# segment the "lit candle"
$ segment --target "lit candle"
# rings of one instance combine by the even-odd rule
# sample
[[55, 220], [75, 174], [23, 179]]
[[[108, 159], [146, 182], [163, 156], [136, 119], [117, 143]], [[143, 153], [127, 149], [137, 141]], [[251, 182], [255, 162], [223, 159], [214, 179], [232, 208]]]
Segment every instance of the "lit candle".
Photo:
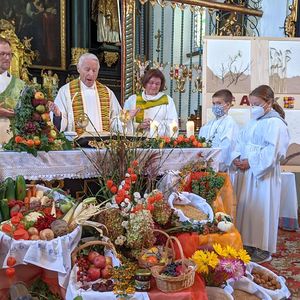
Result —
[[169, 125], [169, 133], [170, 137], [175, 137], [178, 130], [178, 125], [176, 121], [174, 119]]
[[151, 121], [150, 124], [150, 137], [153, 138], [157, 138], [158, 136], [158, 128], [159, 124], [158, 122], [154, 120], [155, 121]]
[[186, 126], [186, 136], [189, 137], [193, 135], [194, 135], [194, 122], [192, 121], [187, 121]]

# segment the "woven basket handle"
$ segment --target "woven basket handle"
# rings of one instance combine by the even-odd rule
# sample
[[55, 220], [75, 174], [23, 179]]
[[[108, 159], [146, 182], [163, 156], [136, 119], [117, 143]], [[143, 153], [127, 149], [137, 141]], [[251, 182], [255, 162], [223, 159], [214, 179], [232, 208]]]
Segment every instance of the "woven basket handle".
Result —
[[114, 255], [117, 257], [117, 253], [115, 248], [113, 244], [109, 242], [101, 241], [90, 241], [88, 242], [87, 242], [74, 249], [74, 250], [71, 256], [72, 260], [72, 262], [74, 265], [76, 261], [76, 257], [79, 251], [80, 252], [82, 250], [91, 246], [97, 245], [101, 245], [107, 247], [112, 250]]

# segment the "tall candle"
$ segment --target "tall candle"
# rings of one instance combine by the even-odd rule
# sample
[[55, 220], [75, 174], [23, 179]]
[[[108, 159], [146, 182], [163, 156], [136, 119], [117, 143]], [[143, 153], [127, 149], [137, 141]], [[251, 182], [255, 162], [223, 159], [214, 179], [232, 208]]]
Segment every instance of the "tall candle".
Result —
[[193, 135], [194, 135], [194, 122], [192, 121], [187, 121], [186, 126], [186, 136], [189, 137]]
[[178, 125], [176, 121], [174, 119], [169, 125], [169, 133], [170, 137], [175, 137], [178, 130]]
[[158, 136], [158, 128], [159, 124], [158, 122], [154, 120], [155, 121], [151, 121], [150, 124], [150, 137], [153, 138], [157, 138]]

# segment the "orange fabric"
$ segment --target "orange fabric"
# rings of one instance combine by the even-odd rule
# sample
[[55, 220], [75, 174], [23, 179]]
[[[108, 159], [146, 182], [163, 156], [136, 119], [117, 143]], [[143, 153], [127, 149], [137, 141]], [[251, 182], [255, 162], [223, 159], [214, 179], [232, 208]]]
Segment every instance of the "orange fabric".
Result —
[[197, 274], [196, 273], [194, 285], [191, 287], [187, 289], [181, 291], [170, 293], [164, 293], [161, 291], [157, 289], [156, 285], [155, 280], [151, 281], [151, 289], [148, 293], [150, 300], [175, 300], [173, 299], [180, 300], [207, 300], [207, 294], [205, 289], [205, 285], [203, 279]]
[[9, 289], [11, 285], [17, 282], [22, 282], [29, 286], [37, 279], [40, 278], [46, 283], [51, 291], [59, 295], [63, 298], [65, 295], [65, 290], [59, 286], [58, 281], [57, 272], [49, 271], [33, 265], [29, 264], [30, 265], [17, 265], [15, 268], [16, 272], [14, 278], [8, 279], [5, 273], [5, 269], [0, 269], [0, 300], [5, 300], [9, 299], [8, 297], [9, 293]]

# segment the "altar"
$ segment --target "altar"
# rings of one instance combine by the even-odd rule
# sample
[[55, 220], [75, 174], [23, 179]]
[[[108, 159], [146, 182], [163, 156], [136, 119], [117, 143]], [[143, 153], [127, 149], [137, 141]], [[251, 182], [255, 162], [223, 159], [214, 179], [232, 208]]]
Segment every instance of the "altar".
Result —
[[[100, 150], [94, 149], [83, 149], [81, 150], [39, 152], [36, 158], [31, 154], [23, 152], [16, 152], [0, 151], [0, 180], [2, 181], [8, 177], [16, 178], [19, 175], [23, 175], [26, 180], [59, 180], [67, 178], [72, 179], [80, 179], [93, 178], [97, 177], [99, 173], [94, 164], [102, 160], [106, 154], [105, 148]], [[139, 156], [144, 158], [144, 155], [156, 155], [156, 164], [159, 164], [159, 173], [162, 174], [166, 171], [171, 170], [179, 170], [187, 164], [196, 162], [202, 158], [207, 161], [211, 159], [211, 166], [218, 172], [221, 154], [221, 150], [217, 148], [176, 148], [174, 149], [138, 149]]]

